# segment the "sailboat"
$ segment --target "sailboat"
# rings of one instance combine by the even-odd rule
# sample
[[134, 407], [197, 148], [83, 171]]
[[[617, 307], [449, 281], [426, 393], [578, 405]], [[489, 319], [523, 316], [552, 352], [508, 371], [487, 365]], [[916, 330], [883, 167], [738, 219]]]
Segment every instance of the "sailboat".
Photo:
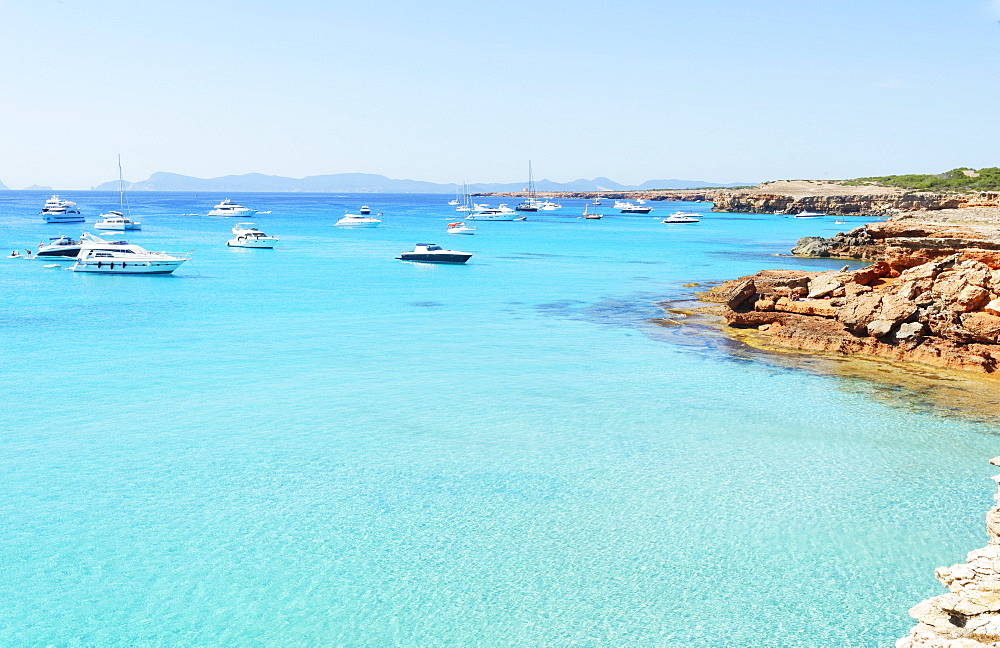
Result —
[[120, 231], [129, 230], [141, 230], [141, 223], [131, 219], [131, 214], [125, 199], [124, 184], [120, 156], [118, 156], [119, 176], [119, 186], [120, 206], [119, 211], [110, 211], [99, 216], [100, 220], [95, 223], [94, 228], [101, 230], [116, 230]]
[[456, 207], [456, 212], [470, 212], [474, 210], [474, 206], [470, 203], [470, 199], [467, 182], [463, 184], [463, 191], [464, 191], [462, 204]]
[[528, 199], [524, 202], [518, 205], [515, 209], [516, 211], [525, 212], [537, 212], [539, 208], [539, 204], [536, 197], [533, 180], [531, 163], [529, 159], [528, 188]]
[[596, 207], [592, 213], [589, 209], [592, 203], [587, 203], [583, 212], [582, 217], [585, 219], [598, 219], [603, 218], [601, 214], [597, 212]]
[[460, 196], [459, 191], [459, 185], [456, 184], [456, 194], [454, 199], [448, 202], [448, 204], [453, 206], [461, 204], [461, 202], [459, 199]]

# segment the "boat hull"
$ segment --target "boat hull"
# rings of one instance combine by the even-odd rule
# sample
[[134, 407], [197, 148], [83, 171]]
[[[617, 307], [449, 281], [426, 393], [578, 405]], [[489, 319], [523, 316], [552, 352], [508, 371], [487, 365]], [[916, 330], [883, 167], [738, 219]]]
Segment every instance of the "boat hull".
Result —
[[486, 213], [473, 213], [467, 216], [465, 220], [478, 221], [510, 221], [521, 220], [525, 219], [516, 212], [505, 213], [490, 214]]
[[463, 264], [473, 255], [468, 253], [450, 252], [445, 254], [423, 253], [402, 253], [398, 259], [406, 261], [411, 261], [429, 263]]
[[259, 212], [249, 209], [239, 210], [227, 210], [223, 209], [221, 210], [214, 209], [208, 213], [208, 216], [227, 217], [250, 217], [255, 215]]
[[46, 223], [62, 223], [85, 222], [85, 218], [80, 214], [50, 214], [42, 216]]
[[262, 249], [272, 249], [278, 239], [271, 237], [265, 237], [247, 238], [237, 237], [226, 242], [229, 247], [257, 248]]
[[94, 223], [94, 229], [100, 230], [117, 231], [123, 231], [127, 230], [132, 231], [141, 230], [141, 224], [130, 224], [124, 225], [110, 224]]
[[72, 268], [74, 272], [84, 272], [110, 274], [170, 274], [187, 259], [178, 260], [159, 260], [132, 262], [106, 261], [77, 261]]
[[628, 214], [649, 214], [652, 210], [652, 208], [630, 208], [628, 209], [621, 209], [619, 213]]
[[381, 221], [367, 222], [338, 222], [334, 225], [338, 227], [349, 228], [373, 228], [378, 226]]

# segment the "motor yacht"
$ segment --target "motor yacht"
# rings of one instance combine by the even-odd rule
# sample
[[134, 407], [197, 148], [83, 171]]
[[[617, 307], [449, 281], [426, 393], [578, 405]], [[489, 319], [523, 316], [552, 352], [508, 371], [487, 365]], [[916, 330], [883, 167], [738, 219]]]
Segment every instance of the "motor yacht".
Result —
[[447, 234], [459, 234], [470, 235], [475, 234], [476, 228], [468, 225], [464, 222], [458, 222], [448, 223], [447, 228]]
[[370, 215], [345, 214], [345, 216], [336, 222], [334, 226], [357, 228], [370, 228], [377, 227], [382, 221]]
[[538, 208], [539, 210], [550, 211], [554, 210], [561, 209], [561, 205], [548, 200], [545, 200], [539, 204]]
[[84, 222], [85, 220], [75, 203], [67, 200], [61, 200], [58, 195], [54, 195], [46, 201], [40, 214], [46, 223], [57, 223]]
[[793, 216], [795, 218], [816, 218], [825, 216], [825, 214], [816, 212], [803, 211], [803, 212], [798, 213]]
[[108, 242], [85, 234], [80, 252], [72, 268], [73, 272], [83, 272], [113, 274], [169, 274], [186, 261], [187, 257], [174, 256], [163, 252], [153, 252], [134, 244]]
[[516, 211], [504, 205], [497, 208], [491, 208], [485, 205], [476, 205], [476, 209], [467, 215], [465, 220], [480, 220], [484, 221], [488, 220], [497, 221], [521, 221], [526, 220], [526, 216], [521, 215]]
[[676, 212], [661, 221], [661, 223], [671, 224], [680, 223], [691, 223], [700, 222], [700, 219], [694, 213]]
[[257, 211], [234, 203], [228, 198], [214, 206], [213, 210], [208, 213], [209, 216], [228, 217], [249, 217], [255, 215]]
[[397, 259], [401, 260], [431, 263], [452, 263], [456, 264], [465, 263], [473, 254], [450, 250], [446, 250], [435, 244], [417, 243], [412, 252], [401, 252]]
[[105, 230], [115, 230], [119, 231], [130, 230], [141, 230], [141, 223], [133, 220], [116, 211], [110, 211], [106, 214], [101, 214], [102, 219], [94, 224], [94, 229]]
[[615, 208], [620, 210], [620, 213], [649, 214], [652, 210], [652, 207], [647, 207], [643, 205], [636, 205], [630, 202], [624, 201], [615, 201]]
[[76, 239], [66, 236], [57, 236], [49, 239], [49, 243], [39, 242], [36, 257], [48, 260], [74, 260], [79, 253], [81, 245], [82, 239]]
[[234, 247], [259, 248], [269, 249], [273, 248], [278, 239], [267, 235], [255, 227], [255, 223], [246, 222], [242, 223], [238, 223], [231, 229], [235, 237], [227, 241], [227, 246]]
[[371, 213], [371, 209], [366, 204], [359, 209], [360, 214], [364, 215], [368, 215]]

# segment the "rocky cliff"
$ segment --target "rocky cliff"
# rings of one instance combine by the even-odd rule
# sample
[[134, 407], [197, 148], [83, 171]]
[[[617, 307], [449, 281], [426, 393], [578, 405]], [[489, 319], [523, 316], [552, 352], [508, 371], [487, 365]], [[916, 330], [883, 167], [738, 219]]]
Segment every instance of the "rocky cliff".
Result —
[[713, 210], [723, 212], [741, 212], [791, 214], [803, 212], [819, 212], [834, 215], [888, 216], [907, 211], [960, 208], [970, 197], [927, 193], [890, 193], [839, 195], [835, 194], [798, 196], [781, 193], [768, 193], [755, 190], [720, 191], [715, 193]]
[[[987, 546], [968, 553], [966, 563], [935, 569], [935, 576], [950, 592], [928, 599], [913, 607], [908, 613], [918, 621], [908, 636], [896, 641], [896, 648], [1000, 648], [1000, 491], [995, 497], [998, 504], [986, 514], [986, 527], [989, 538]], [[1000, 457], [996, 457], [989, 462], [995, 466], [1000, 466]], [[992, 478], [1000, 484], [1000, 474]]]

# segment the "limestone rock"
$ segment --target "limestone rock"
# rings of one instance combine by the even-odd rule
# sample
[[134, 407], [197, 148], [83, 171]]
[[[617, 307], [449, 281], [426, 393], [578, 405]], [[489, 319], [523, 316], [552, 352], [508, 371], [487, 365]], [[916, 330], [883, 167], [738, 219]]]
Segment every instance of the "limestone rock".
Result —
[[961, 316], [961, 323], [962, 327], [975, 341], [995, 344], [1000, 343], [1000, 317], [983, 312], [971, 312]]
[[798, 256], [825, 257], [829, 257], [829, 246], [826, 239], [819, 237], [803, 237], [798, 240], [797, 244], [791, 251], [792, 254]]
[[808, 285], [808, 298], [813, 299], [821, 298], [832, 295], [837, 290], [843, 288], [844, 284], [842, 280], [839, 272], [832, 271], [822, 273], [812, 278]]
[[860, 333], [865, 331], [868, 325], [877, 318], [882, 302], [882, 294], [868, 293], [859, 296], [848, 304], [836, 311], [836, 319], [844, 324], [849, 330]]
[[[919, 621], [908, 636], [896, 641], [897, 648], [995, 648], [1000, 645], [1000, 561], [1000, 545], [992, 544], [968, 553], [966, 563], [935, 570], [935, 576], [949, 589], [949, 593], [930, 598], [911, 608], [910, 615]], [[994, 506], [987, 515], [988, 530], [995, 539], [994, 530], [989, 528], [990, 523], [1000, 519], [1000, 506]], [[1000, 456], [990, 462], [1000, 462]], [[1000, 503], [1000, 492], [996, 495]]]

